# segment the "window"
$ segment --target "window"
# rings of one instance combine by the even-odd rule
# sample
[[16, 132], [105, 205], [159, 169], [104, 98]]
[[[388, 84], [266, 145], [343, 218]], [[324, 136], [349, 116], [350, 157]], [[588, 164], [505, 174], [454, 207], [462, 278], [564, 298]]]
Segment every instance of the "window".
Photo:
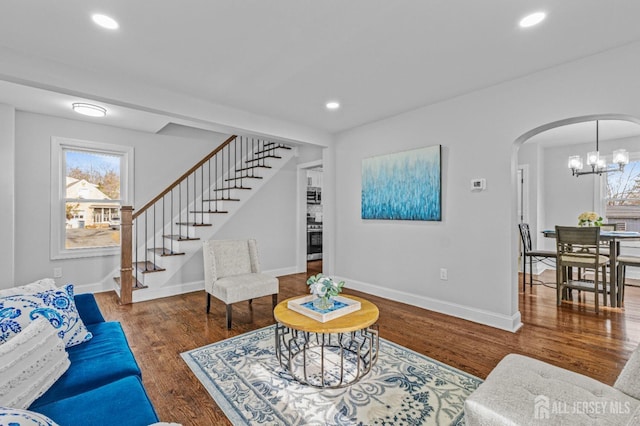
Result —
[[618, 227], [630, 231], [640, 231], [640, 155], [636, 154], [631, 156], [630, 162], [625, 168], [623, 172], [615, 172], [606, 174], [604, 193], [604, 209], [606, 222], [618, 224]]
[[123, 146], [53, 137], [52, 142], [51, 187], [51, 259], [87, 257], [118, 254], [120, 243], [120, 208], [123, 204], [132, 205], [132, 183], [133, 148]]

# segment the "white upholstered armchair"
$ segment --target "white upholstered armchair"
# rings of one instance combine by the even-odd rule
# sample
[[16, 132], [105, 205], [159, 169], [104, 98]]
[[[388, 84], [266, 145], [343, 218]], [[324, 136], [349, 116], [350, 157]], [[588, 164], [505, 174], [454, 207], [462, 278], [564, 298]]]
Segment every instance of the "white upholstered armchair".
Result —
[[207, 314], [210, 310], [210, 296], [212, 295], [226, 304], [226, 316], [227, 328], [231, 329], [232, 313], [232, 303], [248, 300], [250, 305], [255, 298], [272, 295], [273, 308], [277, 303], [277, 297], [279, 290], [279, 282], [277, 278], [261, 273], [256, 242], [253, 238], [248, 240], [211, 240], [203, 242], [205, 290], [207, 294]]

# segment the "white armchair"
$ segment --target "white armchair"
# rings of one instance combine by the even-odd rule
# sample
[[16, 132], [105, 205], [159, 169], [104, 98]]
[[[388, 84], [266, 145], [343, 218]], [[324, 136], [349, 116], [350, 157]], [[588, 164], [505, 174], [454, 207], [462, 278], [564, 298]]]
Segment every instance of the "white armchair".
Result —
[[211, 240], [203, 242], [205, 289], [207, 293], [207, 314], [210, 310], [210, 296], [212, 295], [225, 303], [227, 328], [231, 329], [232, 315], [232, 303], [248, 300], [250, 305], [255, 298], [272, 295], [272, 304], [275, 309], [279, 288], [279, 282], [277, 278], [261, 273], [256, 242], [253, 238], [248, 240]]

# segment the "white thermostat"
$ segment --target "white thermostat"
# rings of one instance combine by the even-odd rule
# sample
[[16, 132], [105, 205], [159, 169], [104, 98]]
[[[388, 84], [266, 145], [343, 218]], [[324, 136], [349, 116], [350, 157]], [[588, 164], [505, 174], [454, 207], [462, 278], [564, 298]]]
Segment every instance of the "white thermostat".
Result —
[[477, 178], [479, 179], [472, 179], [471, 182], [471, 190], [476, 191], [481, 191], [486, 189], [486, 179], [482, 178]]

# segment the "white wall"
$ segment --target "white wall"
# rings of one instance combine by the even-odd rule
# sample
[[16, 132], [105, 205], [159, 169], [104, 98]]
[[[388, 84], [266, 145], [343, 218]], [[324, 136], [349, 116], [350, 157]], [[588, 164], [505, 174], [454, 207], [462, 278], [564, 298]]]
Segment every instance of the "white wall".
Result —
[[55, 136], [122, 145], [133, 146], [135, 159], [135, 207], [139, 208], [167, 186], [205, 155], [226, 139], [227, 135], [213, 134], [212, 140], [200, 140], [157, 135], [74, 120], [62, 119], [33, 113], [17, 112], [15, 117], [16, 197], [15, 209], [16, 213], [15, 234], [15, 283], [21, 284], [52, 275], [54, 267], [63, 267], [63, 276], [57, 284], [70, 282], [78, 285], [98, 283], [119, 265], [119, 256], [111, 256], [51, 261], [49, 251], [50, 227], [50, 169], [51, 137]]
[[[515, 182], [517, 150], [514, 144], [523, 134], [544, 124], [567, 118], [600, 113], [617, 113], [640, 117], [640, 83], [636, 75], [640, 64], [640, 43], [635, 43], [622, 48], [596, 55], [522, 78], [357, 128], [337, 135], [335, 158], [336, 167], [335, 202], [336, 209], [335, 238], [335, 275], [347, 280], [351, 286], [413, 304], [514, 331], [521, 325], [518, 310], [516, 200]], [[364, 221], [360, 217], [360, 170], [362, 158], [425, 146], [443, 144], [443, 222]], [[470, 179], [487, 178], [487, 190], [479, 193], [470, 192]], [[449, 281], [439, 280], [439, 268], [449, 268]]]
[[9, 287], [14, 283], [14, 236], [13, 232], [14, 224], [14, 214], [15, 194], [14, 190], [15, 182], [14, 174], [15, 166], [15, 146], [14, 142], [15, 124], [15, 110], [12, 106], [4, 105], [0, 105], [0, 197], [2, 201], [0, 203], [0, 254], [0, 288]]
[[[16, 183], [16, 227], [0, 227], [7, 235], [0, 244], [9, 244], [12, 235], [16, 236], [15, 258], [16, 280], [7, 280], [1, 288], [52, 276], [53, 267], [63, 267], [63, 277], [57, 280], [59, 284], [70, 282], [80, 285], [98, 284], [119, 265], [119, 256], [109, 256], [51, 261], [49, 251], [50, 225], [49, 214], [51, 136], [56, 136], [130, 146], [134, 146], [135, 166], [135, 209], [142, 206], [228, 137], [223, 134], [190, 132], [179, 135], [159, 135], [37, 114], [18, 112], [14, 118], [12, 114], [6, 114], [7, 122], [16, 128], [14, 146], [12, 134], [8, 143], [0, 145], [8, 153], [15, 146], [17, 167], [14, 175], [12, 167], [6, 167], [10, 172], [6, 179]], [[252, 237], [258, 240], [263, 270], [285, 273], [296, 272], [296, 162], [321, 159], [321, 148], [305, 145], [298, 148], [299, 157], [295, 157], [229, 220], [215, 238], [241, 238]], [[186, 266], [172, 278], [170, 283], [189, 283], [203, 280], [202, 258], [196, 255]], [[3, 179], [2, 195], [8, 198], [13, 186], [6, 190]], [[13, 162], [13, 155], [0, 156], [0, 163], [8, 158]], [[6, 116], [0, 108], [0, 121]]]
[[294, 157], [269, 181], [268, 185], [255, 194], [231, 219], [214, 237], [217, 239], [252, 238], [257, 240], [262, 271], [272, 271], [280, 269], [284, 269], [283, 273], [293, 273], [296, 269], [296, 247], [297, 181], [297, 158]]

